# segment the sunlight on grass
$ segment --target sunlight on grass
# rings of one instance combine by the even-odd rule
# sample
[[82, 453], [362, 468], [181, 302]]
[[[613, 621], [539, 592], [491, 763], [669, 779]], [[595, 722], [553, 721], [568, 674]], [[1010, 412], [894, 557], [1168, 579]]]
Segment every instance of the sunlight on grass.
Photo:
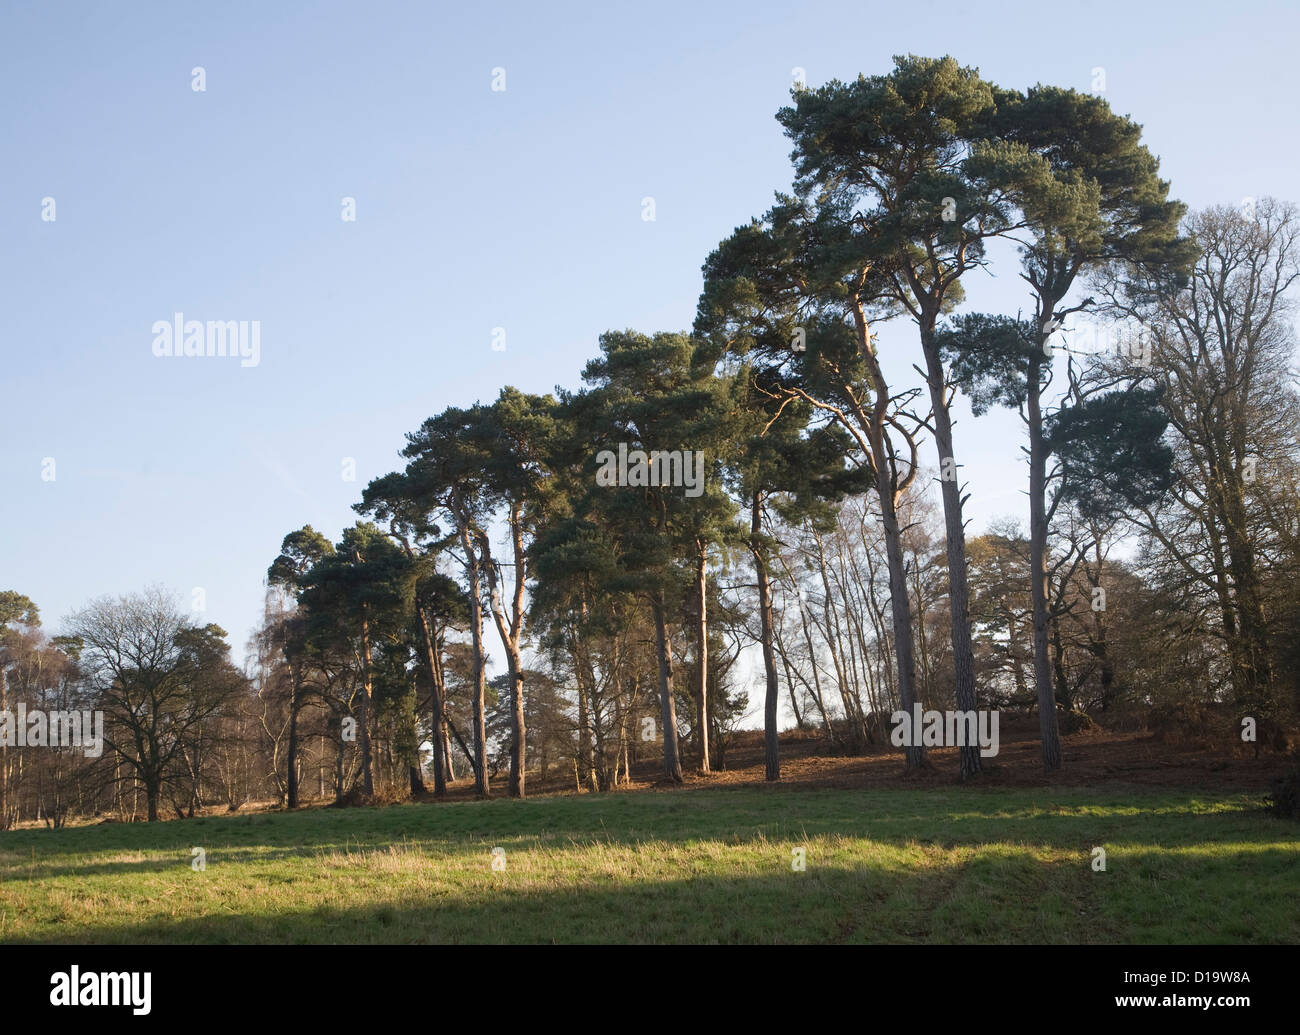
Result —
[[[822, 792], [747, 789], [673, 795], [564, 798], [301, 812], [156, 824], [10, 833], [0, 841], [0, 940], [20, 942], [891, 942], [1294, 942], [1300, 940], [1300, 838], [1295, 827], [1267, 818], [1248, 797], [1108, 792], [1110, 801], [1086, 791]], [[1107, 850], [1107, 872], [1093, 872], [1090, 852], [1099, 844]], [[207, 870], [192, 871], [190, 848], [206, 849]], [[792, 869], [794, 848], [804, 848], [805, 871]], [[504, 850], [504, 870], [491, 868], [494, 847]]]

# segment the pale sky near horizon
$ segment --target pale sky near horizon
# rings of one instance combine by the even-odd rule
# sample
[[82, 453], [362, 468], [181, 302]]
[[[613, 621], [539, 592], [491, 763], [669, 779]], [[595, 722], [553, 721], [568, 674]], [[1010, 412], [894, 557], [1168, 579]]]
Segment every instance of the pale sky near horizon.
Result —
[[[208, 620], [227, 628], [238, 659], [261, 611], [264, 573], [286, 532], [309, 523], [336, 540], [366, 482], [399, 466], [404, 434], [447, 405], [493, 399], [504, 383], [535, 392], [575, 386], [604, 329], [681, 330], [691, 326], [707, 252], [790, 185], [789, 145], [774, 118], [799, 67], [811, 85], [889, 70], [893, 54], [952, 55], [1009, 88], [1042, 82], [1089, 91], [1100, 67], [1111, 106], [1140, 122], [1175, 196], [1196, 207], [1268, 195], [1300, 202], [1295, 107], [1300, 91], [1300, 14], [1292, 3], [1115, 3], [1043, 10], [1041, 3], [666, 3], [642, 6], [361, 4], [6, 3], [0, 9], [0, 230], [7, 245], [0, 254], [0, 586], [33, 597], [50, 632], [87, 600], [163, 583], [188, 603], [201, 586]], [[1018, 417], [1004, 413], [961, 422], [957, 455], [969, 483], [971, 532], [1026, 510]], [[185, 319], [260, 321], [260, 360], [155, 357], [153, 324]], [[1013, 312], [1026, 301], [1007, 260], [973, 280], [973, 304]], [[913, 384], [914, 329], [899, 321], [880, 332], [892, 381]], [[355, 198], [356, 222], [340, 219], [345, 197]], [[642, 220], [642, 198], [654, 197], [655, 221]], [[495, 68], [505, 69], [505, 91], [490, 89]], [[495, 327], [506, 328], [505, 350], [491, 347]], [[192, 90], [193, 68], [203, 68], [206, 90]], [[55, 221], [42, 220], [44, 198], [54, 198]], [[355, 481], [343, 480], [344, 457], [355, 460]]]

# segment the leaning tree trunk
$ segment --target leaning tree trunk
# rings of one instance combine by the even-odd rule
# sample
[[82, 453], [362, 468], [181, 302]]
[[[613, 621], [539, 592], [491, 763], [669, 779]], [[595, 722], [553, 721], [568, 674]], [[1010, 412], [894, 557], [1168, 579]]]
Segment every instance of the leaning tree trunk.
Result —
[[[954, 452], [947, 382], [933, 329], [932, 325], [922, 330], [922, 343], [927, 365], [927, 382], [933, 413], [934, 436], [940, 462], [940, 479], [945, 525], [956, 705], [960, 711], [974, 712], [977, 706], [973, 648], [970, 624], [968, 579], [961, 492]], [[978, 743], [960, 747], [960, 774], [963, 779], [976, 775], [982, 769]]]
[[525, 797], [526, 729], [523, 694], [524, 682], [521, 659], [517, 648], [510, 654], [510, 675], [512, 686], [512, 739], [509, 781], [509, 796], [519, 798]]
[[652, 601], [652, 607], [656, 630], [656, 639], [659, 679], [664, 766], [665, 776], [677, 784], [684, 781], [678, 750], [671, 653], [665, 618], [665, 607], [662, 594], [656, 591]]
[[[872, 342], [872, 335], [863, 308], [859, 304], [854, 311], [860, 351], [870, 373], [875, 395], [866, 431], [872, 455], [877, 494], [880, 503], [890, 589], [890, 599], [900, 707], [910, 714], [916, 698], [915, 682], [916, 678], [913, 639], [913, 618], [897, 510], [899, 490], [896, 467], [886, 434], [891, 396]], [[905, 764], [908, 769], [924, 765], [925, 753], [917, 731], [912, 730], [913, 743], [905, 747]]]
[[1039, 714], [1042, 761], [1045, 773], [1055, 772], [1061, 765], [1061, 750], [1049, 652], [1048, 635], [1049, 616], [1048, 599], [1046, 489], [1046, 472], [1047, 448], [1043, 433], [1039, 379], [1041, 360], [1035, 355], [1029, 361], [1027, 401], [1030, 445], [1030, 562], [1035, 685]]
[[507, 659], [512, 698], [511, 717], [511, 739], [508, 792], [510, 797], [525, 798], [526, 768], [526, 723], [524, 705], [524, 675], [520, 642], [523, 632], [525, 611], [524, 600], [527, 560], [523, 539], [521, 508], [516, 503], [510, 515], [515, 576], [510, 616], [506, 615], [501, 597], [502, 586], [499, 571], [485, 545], [484, 556], [490, 579], [492, 612]]
[[442, 753], [446, 766], [447, 781], [453, 782], [457, 779], [451, 742], [451, 736], [444, 716], [441, 736]]
[[[883, 438], [883, 429], [877, 428], [872, 447], [876, 457], [877, 494], [880, 502], [890, 590], [891, 611], [900, 708], [910, 715], [916, 699], [914, 654], [912, 633], [913, 621], [893, 482], [892, 463], [886, 455]], [[913, 730], [912, 743], [905, 747], [905, 764], [908, 769], [920, 768], [925, 763], [925, 748], [920, 742], [919, 730]]]

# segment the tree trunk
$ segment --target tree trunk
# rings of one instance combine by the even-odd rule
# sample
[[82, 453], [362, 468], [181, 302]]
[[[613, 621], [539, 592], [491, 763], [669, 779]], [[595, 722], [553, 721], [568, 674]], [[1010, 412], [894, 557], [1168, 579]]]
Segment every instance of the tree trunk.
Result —
[[576, 773], [579, 787], [594, 791], [598, 789], [595, 778], [592, 745], [589, 690], [594, 687], [595, 677], [583, 639], [588, 613], [585, 598], [581, 604], [579, 628], [574, 631], [573, 649], [578, 697], [578, 755], [575, 761]]
[[433, 761], [434, 795], [439, 798], [446, 796], [446, 775], [444, 765], [444, 753], [446, 737], [441, 695], [441, 675], [436, 642], [427, 615], [422, 607], [417, 602], [416, 613], [422, 639], [425, 648], [426, 660], [430, 675], [431, 695], [431, 741]]
[[[471, 771], [477, 776], [478, 771], [476, 758], [463, 739], [448, 715], [447, 722], [450, 733], [466, 759]], [[450, 749], [448, 753], [450, 758]]]
[[512, 660], [513, 670], [511, 674], [513, 688], [512, 739], [509, 793], [511, 797], [525, 798], [526, 757], [526, 725], [524, 711], [524, 677], [517, 654]]
[[484, 562], [490, 581], [491, 610], [507, 659], [512, 698], [511, 717], [511, 741], [508, 794], [512, 797], [521, 798], [525, 796], [526, 746], [526, 728], [523, 693], [524, 679], [520, 646], [525, 613], [524, 598], [527, 559], [523, 541], [522, 508], [517, 503], [512, 506], [509, 521], [513, 549], [514, 577], [514, 591], [509, 616], [505, 613], [501, 591], [503, 587], [498, 565], [493, 562], [486, 538], [482, 550]]
[[145, 782], [147, 805], [147, 818], [149, 822], [159, 821], [160, 780], [151, 775]]
[[[973, 649], [970, 625], [968, 578], [962, 510], [963, 504], [953, 445], [947, 383], [931, 320], [928, 326], [923, 324], [921, 338], [927, 366], [927, 384], [933, 411], [934, 436], [940, 462], [941, 490], [945, 523], [956, 705], [958, 710], [974, 712], [977, 707]], [[960, 747], [960, 774], [963, 779], [976, 775], [982, 768], [978, 744]]]
[[827, 713], [823, 692], [821, 687], [819, 667], [816, 662], [815, 650], [811, 634], [808, 616], [801, 597], [799, 605], [802, 632], [810, 661], [810, 667], [813, 681], [812, 690], [814, 701], [824, 729], [834, 749], [838, 749], [839, 744], [837, 735]]
[[753, 554], [758, 585], [761, 632], [761, 644], [766, 680], [764, 713], [765, 777], [766, 781], [780, 781], [778, 718], [779, 685], [773, 646], [773, 625], [772, 596], [765, 549], [761, 541], [762, 529], [763, 493], [757, 490], [752, 496], [750, 549]]
[[593, 779], [592, 752], [588, 691], [585, 679], [578, 675], [577, 679], [578, 703], [578, 749], [575, 761], [575, 773], [579, 788], [595, 789], [592, 784]]
[[796, 721], [796, 729], [802, 731], [807, 728], [805, 720], [800, 710], [797, 698], [795, 682], [790, 676], [788, 660], [783, 657], [783, 662], [787, 670], [787, 684], [791, 707]]
[[[1114, 684], [1114, 662], [1109, 650], [1108, 629], [1104, 610], [1093, 610], [1093, 651], [1099, 662], [1100, 672], [1101, 709], [1104, 713], [1110, 709], [1116, 692]], [[1097, 572], [1095, 580], [1090, 580], [1093, 589], [1100, 587], [1103, 567], [1102, 549], [1099, 536], [1094, 549], [1097, 560]]]
[[469, 596], [473, 657], [473, 669], [475, 692], [473, 704], [475, 789], [479, 796], [489, 795], [489, 780], [487, 768], [487, 758], [485, 708], [486, 691], [483, 634], [483, 612], [481, 596], [481, 575], [479, 558], [466, 524], [462, 522], [461, 533], [462, 545], [465, 551], [469, 570]]
[[1019, 651], [1016, 645], [1019, 641], [1019, 633], [1014, 614], [1009, 614], [1007, 618], [1008, 637], [1007, 656], [1016, 688], [1016, 698], [1018, 702], [1027, 702], [1029, 697], [1028, 689]]
[[[10, 826], [8, 806], [9, 761], [7, 745], [0, 741], [0, 830], [7, 830]], [[6, 677], [2, 659], [0, 659], [0, 713], [8, 712], [7, 687]]]
[[920, 656], [918, 693], [925, 693], [928, 697], [933, 694], [933, 682], [926, 627], [925, 616], [927, 605], [924, 595], [921, 567], [919, 563], [914, 563], [913, 586], [915, 593], [915, 620], [916, 638]]
[[[1237, 653], [1243, 684], [1236, 688], [1238, 702], [1252, 708], [1271, 702], [1272, 669], [1266, 623], [1261, 602], [1260, 584], [1255, 549], [1249, 534], [1245, 492], [1240, 472], [1225, 462], [1214, 473], [1218, 488], [1215, 494], [1221, 509], [1221, 521], [1239, 640]], [[1229, 452], [1226, 447], [1218, 451], [1221, 456]]]
[[444, 725], [441, 737], [443, 758], [446, 764], [446, 773], [448, 782], [453, 782], [457, 779], [453, 757], [451, 739], [445, 716], [445, 697], [443, 701], [444, 709]]
[[663, 596], [657, 590], [652, 599], [652, 609], [655, 623], [658, 666], [664, 763], [665, 776], [676, 783], [682, 783], [684, 779], [678, 753], [676, 719], [670, 643], [668, 639]]
[[[886, 456], [882, 429], [876, 429], [872, 448], [876, 455], [876, 470], [877, 492], [881, 509], [889, 579], [892, 621], [900, 707], [910, 715], [916, 699], [915, 684], [915, 666], [912, 635], [913, 620], [901, 540], [901, 532], [897, 514], [892, 464]], [[917, 730], [912, 730], [914, 743], [905, 748], [905, 766], [913, 770], [925, 764], [925, 752]]]
[[1071, 698], [1070, 690], [1065, 668], [1064, 658], [1065, 654], [1060, 629], [1060, 619], [1052, 619], [1052, 660], [1055, 688], [1055, 700], [1067, 705]]
[[697, 630], [698, 672], [698, 741], [700, 753], [700, 772], [710, 773], [708, 691], [707, 564], [707, 553], [704, 541], [697, 538], [697, 569], [698, 625]]
[[298, 724], [301, 675], [301, 663], [295, 663], [292, 668], [291, 677], [290, 722], [288, 752], [287, 808], [293, 809], [299, 806], [298, 754], [299, 748]]
[[369, 704], [371, 696], [371, 674], [369, 628], [368, 618], [363, 608], [361, 625], [362, 639], [361, 659], [363, 674], [358, 721], [363, 780], [363, 791], [368, 798], [374, 794], [370, 737], [369, 732]]
[[[871, 417], [864, 429], [868, 434], [881, 512], [889, 576], [892, 620], [900, 706], [910, 712], [915, 700], [915, 666], [912, 635], [913, 621], [896, 506], [900, 488], [891, 449], [886, 440], [886, 425], [890, 403], [890, 393], [871, 340], [871, 332], [862, 307], [860, 303], [853, 309], [860, 351], [871, 375], [875, 391]], [[924, 746], [915, 742], [904, 750], [906, 768], [915, 768], [924, 764]], [[965, 756], [963, 752], [963, 775], [965, 775]], [[914, 731], [913, 740], [920, 740]]]
[[1052, 773], [1061, 767], [1061, 751], [1048, 645], [1048, 579], [1046, 549], [1047, 531], [1046, 500], [1046, 445], [1043, 435], [1040, 390], [1041, 358], [1036, 354], [1030, 358], [1027, 387], [1027, 412], [1030, 443], [1030, 558], [1035, 687], [1039, 711], [1041, 750], [1044, 772]]

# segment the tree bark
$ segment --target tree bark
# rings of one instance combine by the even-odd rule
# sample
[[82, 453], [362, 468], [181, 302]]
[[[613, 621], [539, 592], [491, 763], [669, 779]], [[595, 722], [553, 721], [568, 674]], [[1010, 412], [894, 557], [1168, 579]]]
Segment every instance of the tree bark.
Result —
[[[871, 419], [867, 426], [878, 498], [880, 503], [889, 577], [892, 620], [900, 706], [910, 713], [915, 701], [915, 665], [912, 634], [913, 622], [897, 512], [897, 501], [900, 491], [892, 452], [886, 439], [886, 425], [890, 403], [890, 393], [871, 340], [871, 333], [861, 304], [853, 310], [860, 351], [871, 375], [874, 393]], [[924, 764], [924, 746], [916, 742], [905, 749], [906, 768], [916, 768]], [[920, 740], [914, 730], [914, 740]]]
[[671, 647], [668, 639], [663, 594], [657, 590], [652, 597], [652, 609], [655, 622], [660, 698], [664, 766], [665, 776], [677, 784], [684, 781], [678, 750], [676, 720], [671, 653]]
[[446, 737], [442, 698], [441, 675], [436, 642], [425, 609], [417, 602], [416, 613], [422, 639], [425, 647], [426, 661], [430, 674], [431, 698], [431, 741], [433, 760], [434, 794], [439, 798], [445, 797], [447, 784], [443, 753], [445, 749]]
[[151, 775], [145, 782], [147, 806], [147, 818], [149, 822], [159, 821], [160, 781]]
[[481, 595], [481, 565], [477, 550], [472, 540], [468, 522], [462, 510], [457, 516], [461, 541], [466, 557], [469, 579], [469, 597], [475, 690], [473, 705], [474, 769], [476, 794], [487, 797], [490, 789], [487, 762], [485, 707], [486, 690], [483, 633], [483, 611]]
[[588, 612], [585, 598], [581, 604], [579, 628], [574, 631], [573, 648], [578, 696], [578, 754], [575, 760], [576, 775], [579, 787], [594, 791], [598, 789], [595, 778], [592, 745], [589, 690], [594, 684], [595, 678], [585, 646], [584, 633]]
[[345, 748], [343, 739], [340, 734], [337, 744], [335, 771], [335, 785], [336, 801], [341, 801], [344, 795], [344, 760]]
[[523, 693], [524, 679], [520, 646], [524, 619], [524, 595], [526, 576], [526, 555], [524, 550], [521, 507], [516, 503], [510, 512], [510, 524], [515, 571], [514, 590], [510, 615], [506, 616], [501, 599], [501, 581], [499, 571], [491, 561], [491, 556], [485, 542], [483, 551], [491, 580], [491, 599], [493, 616], [507, 659], [512, 698], [509, 796], [519, 798], [525, 797], [526, 743], [526, 728]]
[[301, 663], [295, 662], [291, 668], [290, 724], [288, 750], [287, 808], [293, 809], [299, 806], [298, 756], [299, 750], [298, 724], [301, 674]]
[[1030, 443], [1030, 562], [1035, 685], [1039, 711], [1041, 753], [1044, 771], [1050, 773], [1060, 769], [1061, 751], [1048, 645], [1048, 577], [1046, 551], [1047, 529], [1046, 500], [1046, 445], [1043, 434], [1040, 392], [1041, 358], [1036, 354], [1030, 358], [1027, 386], [1027, 412]]
[[[915, 666], [912, 636], [913, 620], [901, 542], [901, 535], [896, 508], [895, 493], [890, 465], [885, 458], [882, 432], [878, 431], [880, 446], [876, 468], [877, 492], [881, 508], [889, 578], [892, 620], [900, 707], [910, 715], [916, 699], [915, 686]], [[919, 743], [919, 731], [913, 730], [915, 743], [905, 748], [906, 768], [918, 768], [924, 764], [925, 754], [923, 745]]]
[[700, 772], [710, 773], [708, 690], [708, 631], [707, 608], [707, 550], [703, 539], [697, 539], [697, 570], [698, 624], [697, 628], [698, 674], [698, 740], [700, 755]]
[[751, 533], [750, 548], [754, 558], [758, 586], [762, 651], [766, 681], [764, 709], [765, 777], [766, 781], [780, 781], [778, 720], [779, 685], [773, 645], [773, 618], [770, 579], [762, 537], [763, 492], [757, 491], [752, 495], [751, 510]]
[[[8, 806], [9, 762], [8, 753], [8, 748], [6, 744], [0, 742], [0, 830], [8, 830], [10, 825]], [[0, 712], [7, 712], [8, 708], [6, 676], [3, 665], [3, 659], [0, 659]]]
[[[967, 563], [964, 532], [963, 505], [954, 452], [947, 383], [931, 319], [922, 325], [921, 337], [927, 368], [927, 385], [932, 406], [934, 435], [940, 461], [941, 489], [945, 523], [951, 632], [957, 709], [975, 712], [977, 704], [973, 648], [970, 625]], [[976, 775], [982, 769], [978, 744], [960, 747], [960, 774], [963, 780]]]
[[362, 640], [361, 658], [363, 674], [358, 721], [363, 779], [363, 790], [367, 797], [373, 796], [374, 791], [369, 724], [369, 705], [371, 697], [371, 673], [369, 627], [368, 618], [363, 608], [361, 624]]
[[1272, 676], [1267, 629], [1260, 597], [1260, 582], [1254, 546], [1249, 534], [1244, 485], [1239, 471], [1227, 459], [1230, 449], [1223, 441], [1216, 450], [1217, 461], [1212, 469], [1212, 501], [1217, 503], [1231, 587], [1231, 605], [1236, 617], [1236, 659], [1240, 682], [1235, 688], [1238, 703], [1253, 707], [1266, 703], [1270, 695]]

